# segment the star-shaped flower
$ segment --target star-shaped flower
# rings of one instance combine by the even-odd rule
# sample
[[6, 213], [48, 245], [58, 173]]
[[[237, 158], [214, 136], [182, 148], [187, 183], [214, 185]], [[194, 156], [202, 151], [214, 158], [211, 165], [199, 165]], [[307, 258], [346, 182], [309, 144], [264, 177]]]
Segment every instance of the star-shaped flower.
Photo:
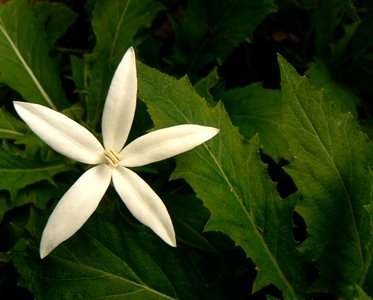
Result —
[[60, 113], [41, 105], [22, 102], [14, 102], [15, 109], [19, 115], [27, 124], [35, 134], [56, 151], [74, 160], [88, 164], [96, 165], [85, 172], [64, 195], [55, 208], [51, 215], [43, 232], [40, 245], [40, 257], [44, 258], [61, 243], [69, 238], [81, 228], [97, 207], [112, 179], [114, 187], [129, 210], [138, 220], [149, 227], [169, 245], [176, 247], [176, 239], [171, 219], [165, 206], [162, 201], [149, 185], [128, 167], [138, 167], [165, 159], [189, 150], [201, 144], [216, 135], [219, 130], [215, 128], [190, 124], [181, 125], [153, 131], [136, 139], [124, 148], [133, 120], [135, 111], [137, 95], [137, 82], [135, 54], [133, 48], [129, 48], [119, 65], [112, 80], [105, 104], [102, 119], [102, 127], [103, 145], [84, 127]]

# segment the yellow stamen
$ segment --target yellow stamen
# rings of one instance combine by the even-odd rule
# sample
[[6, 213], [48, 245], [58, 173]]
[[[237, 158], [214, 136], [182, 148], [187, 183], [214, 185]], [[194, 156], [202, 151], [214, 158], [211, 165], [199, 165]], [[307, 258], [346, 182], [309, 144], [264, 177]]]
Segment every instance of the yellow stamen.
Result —
[[120, 155], [113, 150], [111, 149], [105, 152], [105, 163], [110, 166], [115, 167], [117, 167], [119, 162], [121, 159]]

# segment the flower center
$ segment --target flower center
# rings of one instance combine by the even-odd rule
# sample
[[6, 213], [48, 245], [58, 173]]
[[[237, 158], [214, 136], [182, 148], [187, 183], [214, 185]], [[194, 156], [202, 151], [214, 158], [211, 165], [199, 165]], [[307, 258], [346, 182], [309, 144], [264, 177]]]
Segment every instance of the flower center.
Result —
[[113, 167], [117, 167], [119, 162], [121, 159], [120, 155], [113, 150], [112, 149], [105, 151], [105, 155], [104, 153], [105, 159], [105, 163], [110, 166]]

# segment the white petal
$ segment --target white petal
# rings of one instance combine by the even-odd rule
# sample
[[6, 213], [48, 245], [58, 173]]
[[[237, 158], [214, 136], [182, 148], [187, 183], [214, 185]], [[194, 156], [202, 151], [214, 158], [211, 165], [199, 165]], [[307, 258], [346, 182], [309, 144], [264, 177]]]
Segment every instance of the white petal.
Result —
[[73, 120], [58, 112], [38, 104], [35, 104], [23, 102], [14, 102], [14, 107], [19, 115], [31, 129], [36, 134], [46, 143], [56, 151], [74, 160], [89, 164], [97, 164], [103, 162], [104, 149], [100, 143], [91, 132]]
[[40, 245], [40, 255], [42, 259], [61, 243], [69, 238], [79, 230], [95, 210], [103, 196], [109, 185], [111, 180], [111, 168], [104, 164], [101, 164], [90, 169], [83, 174], [65, 194], [59, 202], [49, 218], [43, 233]]
[[132, 47], [128, 49], [117, 68], [112, 80], [105, 104], [102, 119], [102, 129], [104, 146], [107, 150], [111, 149], [118, 153], [122, 149], [127, 139], [133, 120], [136, 106], [137, 92], [137, 85], [136, 64], [135, 53]]
[[135, 172], [123, 167], [119, 167], [113, 170], [113, 183], [116, 190], [131, 213], [141, 222], [150, 228], [169, 245], [176, 247], [176, 241], [175, 234], [171, 219], [165, 206], [162, 201], [146, 182], [139, 177]]
[[154, 131], [140, 137], [129, 144], [119, 153], [122, 158], [120, 165], [128, 167], [134, 167], [141, 166], [168, 158], [179, 154], [189, 150], [201, 144], [216, 135], [219, 131], [219, 129], [204, 126], [189, 124], [166, 128]]

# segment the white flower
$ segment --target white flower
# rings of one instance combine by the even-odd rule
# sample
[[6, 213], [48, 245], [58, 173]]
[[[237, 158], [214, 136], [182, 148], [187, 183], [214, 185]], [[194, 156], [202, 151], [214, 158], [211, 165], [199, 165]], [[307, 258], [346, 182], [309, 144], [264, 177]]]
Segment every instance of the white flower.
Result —
[[215, 128], [196, 125], [181, 125], [153, 131], [138, 138], [123, 148], [128, 136], [134, 116], [137, 96], [137, 83], [135, 53], [131, 47], [124, 56], [115, 73], [110, 86], [103, 112], [102, 125], [103, 147], [93, 134], [79, 124], [60, 113], [41, 105], [22, 102], [14, 102], [15, 109], [19, 115], [40, 138], [56, 151], [72, 159], [83, 163], [95, 165], [83, 174], [65, 194], [59, 202], [51, 215], [43, 232], [40, 245], [40, 257], [44, 258], [61, 243], [69, 238], [81, 228], [97, 207], [112, 179], [114, 187], [129, 210], [138, 220], [149, 227], [168, 244], [175, 247], [176, 240], [172, 222], [167, 210], [162, 201], [146, 182], [128, 168], [141, 166], [165, 159], [189, 150], [201, 144], [216, 135], [219, 130]]

